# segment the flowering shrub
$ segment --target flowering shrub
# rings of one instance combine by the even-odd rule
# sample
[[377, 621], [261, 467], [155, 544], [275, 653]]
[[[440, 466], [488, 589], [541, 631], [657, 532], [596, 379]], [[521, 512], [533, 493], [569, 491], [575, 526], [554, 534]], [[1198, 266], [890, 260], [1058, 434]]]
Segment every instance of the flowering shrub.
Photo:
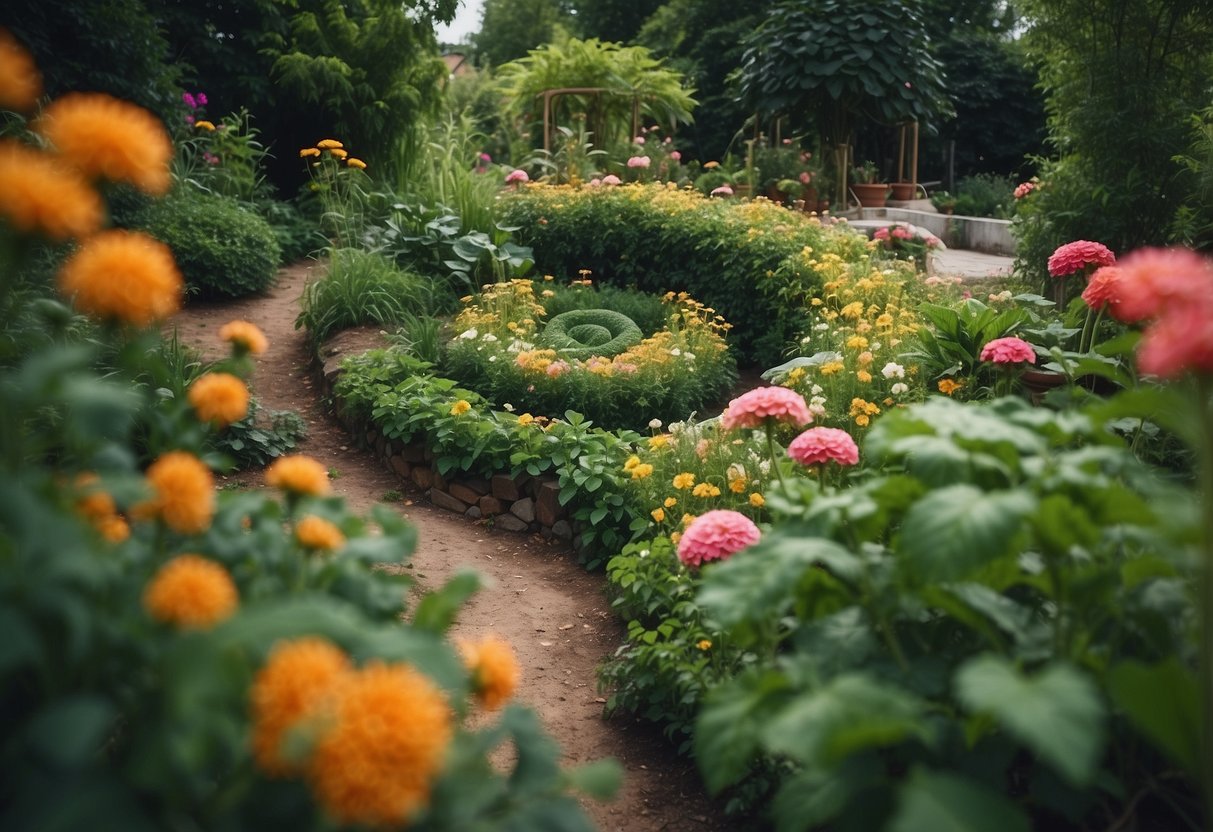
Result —
[[[729, 326], [720, 315], [684, 294], [664, 297], [665, 327], [644, 337], [635, 323], [621, 313], [603, 309], [572, 309], [546, 322], [545, 296], [554, 298], [557, 290], [544, 288], [537, 297], [534, 281], [517, 279], [511, 282], [487, 285], [479, 295], [464, 298], [465, 306], [452, 327], [459, 333], [449, 343], [443, 368], [453, 377], [501, 405], [523, 406], [535, 413], [557, 416], [571, 409], [603, 426], [641, 427], [651, 419], [677, 420], [721, 395], [735, 375], [723, 337]], [[588, 337], [599, 344], [581, 342]]]
[[879, 243], [880, 250], [897, 259], [904, 259], [912, 261], [921, 269], [925, 269], [929, 252], [940, 247], [941, 241], [932, 234], [913, 231], [901, 224], [896, 224], [876, 229], [872, 238]]

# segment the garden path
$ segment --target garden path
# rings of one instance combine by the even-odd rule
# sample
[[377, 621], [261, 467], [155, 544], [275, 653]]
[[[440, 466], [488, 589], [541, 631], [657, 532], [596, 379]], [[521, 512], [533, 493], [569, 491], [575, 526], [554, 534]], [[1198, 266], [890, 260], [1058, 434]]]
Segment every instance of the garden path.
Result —
[[[610, 611], [601, 576], [584, 573], [569, 551], [533, 538], [480, 526], [424, 503], [411, 483], [404, 483], [368, 453], [356, 448], [323, 401], [313, 379], [305, 334], [293, 328], [304, 283], [319, 269], [315, 264], [301, 264], [283, 269], [275, 286], [264, 295], [221, 304], [193, 303], [173, 320], [182, 339], [213, 360], [225, 353], [217, 331], [227, 320], [245, 319], [259, 326], [270, 340], [270, 350], [259, 358], [252, 385], [264, 408], [297, 411], [306, 419], [309, 433], [297, 450], [319, 460], [334, 473], [333, 489], [355, 513], [365, 514], [393, 490], [405, 496], [390, 502], [419, 529], [419, 543], [409, 567], [422, 587], [436, 587], [461, 567], [472, 566], [490, 582], [461, 612], [454, 634], [475, 637], [493, 631], [511, 641], [523, 668], [519, 699], [537, 710], [546, 728], [562, 746], [566, 763], [577, 764], [612, 756], [625, 770], [624, 786], [610, 804], [582, 803], [602, 832], [722, 832], [732, 827], [704, 793], [692, 763], [675, 755], [667, 742], [649, 726], [626, 717], [602, 720], [603, 699], [596, 688], [595, 666], [623, 641], [623, 627]], [[224, 481], [224, 487], [262, 485], [262, 474], [258, 471], [242, 473]]]

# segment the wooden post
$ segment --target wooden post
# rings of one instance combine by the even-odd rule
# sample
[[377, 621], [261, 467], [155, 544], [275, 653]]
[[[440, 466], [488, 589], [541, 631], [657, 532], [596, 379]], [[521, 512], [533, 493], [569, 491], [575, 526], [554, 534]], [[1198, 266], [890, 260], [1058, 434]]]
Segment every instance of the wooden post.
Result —
[[916, 120], [913, 125], [913, 153], [911, 165], [911, 181], [914, 185], [916, 190], [918, 179], [917, 181], [919, 142], [919, 125]]
[[903, 123], [899, 128], [899, 150], [896, 182], [904, 182], [905, 141], [906, 139], [906, 125]]
[[544, 135], [544, 140], [543, 145], [545, 153], [550, 153], [550, 114], [551, 100], [553, 92], [549, 90], [543, 93], [544, 107], [543, 111]]

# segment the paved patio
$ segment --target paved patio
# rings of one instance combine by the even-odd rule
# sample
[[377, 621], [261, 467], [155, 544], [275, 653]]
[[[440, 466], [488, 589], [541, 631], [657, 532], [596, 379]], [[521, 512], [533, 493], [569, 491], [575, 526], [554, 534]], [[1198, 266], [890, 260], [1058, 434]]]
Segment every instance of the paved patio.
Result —
[[967, 280], [1010, 275], [1014, 258], [1004, 256], [959, 249], [944, 249], [935, 253], [934, 262], [934, 274], [941, 276], [958, 276]]

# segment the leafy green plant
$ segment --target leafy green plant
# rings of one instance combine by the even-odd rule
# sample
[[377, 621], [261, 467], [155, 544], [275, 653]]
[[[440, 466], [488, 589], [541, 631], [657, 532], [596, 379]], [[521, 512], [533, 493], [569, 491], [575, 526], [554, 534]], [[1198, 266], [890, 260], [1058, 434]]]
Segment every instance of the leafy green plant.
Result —
[[1010, 218], [1016, 208], [1013, 193], [1017, 183], [1013, 177], [990, 174], [976, 174], [971, 176], [964, 177], [957, 182], [954, 210], [958, 215], [1005, 219]]
[[236, 470], [264, 466], [274, 459], [295, 448], [299, 440], [306, 436], [307, 430], [306, 422], [296, 411], [262, 411], [256, 400], [251, 399], [247, 417], [230, 425], [223, 433], [216, 437], [214, 443], [217, 450], [231, 457]]
[[919, 311], [930, 325], [917, 333], [915, 346], [905, 352], [906, 357], [919, 363], [924, 376], [933, 380], [947, 378], [966, 379], [973, 390], [992, 385], [994, 369], [980, 358], [981, 350], [989, 341], [1019, 332], [1032, 318], [1022, 307], [998, 308], [974, 299], [966, 299], [954, 307], [928, 303], [920, 306]]
[[328, 273], [322, 278], [309, 282], [304, 290], [301, 311], [295, 326], [306, 328], [312, 341], [320, 343], [342, 329], [369, 324], [389, 325], [405, 323], [411, 315], [425, 312], [430, 308], [434, 294], [433, 286], [426, 278], [398, 268], [381, 254], [355, 249], [337, 249], [331, 252]]

